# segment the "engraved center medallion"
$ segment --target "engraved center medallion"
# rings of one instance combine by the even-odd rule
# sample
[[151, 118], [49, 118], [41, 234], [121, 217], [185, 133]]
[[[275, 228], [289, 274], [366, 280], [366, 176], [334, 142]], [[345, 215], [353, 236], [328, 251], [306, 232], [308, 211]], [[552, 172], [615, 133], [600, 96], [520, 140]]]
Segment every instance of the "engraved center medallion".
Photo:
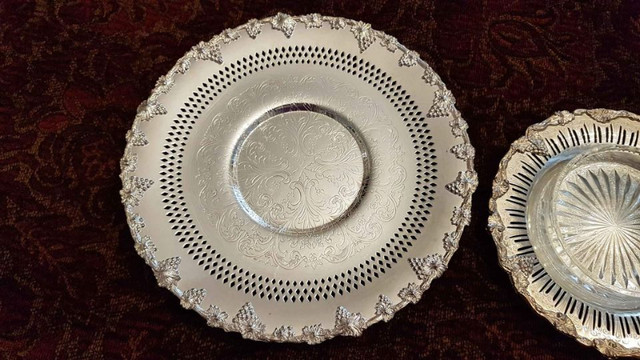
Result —
[[231, 175], [234, 195], [243, 210], [257, 223], [279, 233], [297, 234], [318, 231], [347, 215], [357, 204], [363, 193], [369, 174], [369, 158], [365, 144], [355, 129], [340, 115], [326, 108], [310, 104], [291, 104], [272, 109], [261, 116], [245, 131], [236, 145], [232, 156]]

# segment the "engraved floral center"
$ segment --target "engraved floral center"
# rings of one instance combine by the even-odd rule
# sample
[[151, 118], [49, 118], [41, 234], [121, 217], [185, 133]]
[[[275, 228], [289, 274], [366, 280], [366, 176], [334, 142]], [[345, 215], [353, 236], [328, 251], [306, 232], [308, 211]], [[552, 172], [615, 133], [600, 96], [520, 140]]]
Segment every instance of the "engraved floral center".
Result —
[[362, 194], [368, 174], [369, 160], [364, 143], [346, 121], [330, 110], [309, 104], [292, 104], [273, 109], [262, 116], [247, 130], [236, 145], [232, 161], [232, 181], [234, 194], [241, 207], [253, 220], [266, 227], [281, 233], [305, 233], [319, 230], [344, 216], [355, 206]]

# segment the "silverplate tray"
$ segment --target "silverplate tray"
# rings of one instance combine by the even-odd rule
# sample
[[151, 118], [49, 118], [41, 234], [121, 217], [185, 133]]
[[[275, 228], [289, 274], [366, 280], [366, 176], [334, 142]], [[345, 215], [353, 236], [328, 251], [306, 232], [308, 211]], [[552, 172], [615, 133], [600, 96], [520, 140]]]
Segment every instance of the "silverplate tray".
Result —
[[594, 346], [608, 356], [640, 356], [640, 200], [640, 117], [630, 112], [595, 109], [558, 113], [541, 123], [529, 127], [525, 136], [514, 142], [501, 163], [493, 185], [493, 196], [490, 202], [489, 228], [497, 245], [501, 264], [510, 275], [517, 290], [527, 299], [534, 309], [561, 330], [584, 344]]
[[138, 109], [121, 163], [123, 188], [121, 194], [136, 249], [153, 270], [160, 286], [170, 289], [187, 309], [195, 309], [209, 324], [254, 340], [317, 343], [338, 335], [360, 335], [365, 328], [381, 320], [387, 321], [406, 304], [417, 302], [432, 280], [442, 274], [457, 247], [462, 230], [470, 221], [471, 195], [478, 183], [473, 167], [474, 152], [466, 133], [467, 125], [455, 108], [453, 95], [427, 64], [393, 38], [359, 21], [317, 15], [295, 16], [280, 14], [230, 29], [192, 48], [157, 84], [148, 99]]

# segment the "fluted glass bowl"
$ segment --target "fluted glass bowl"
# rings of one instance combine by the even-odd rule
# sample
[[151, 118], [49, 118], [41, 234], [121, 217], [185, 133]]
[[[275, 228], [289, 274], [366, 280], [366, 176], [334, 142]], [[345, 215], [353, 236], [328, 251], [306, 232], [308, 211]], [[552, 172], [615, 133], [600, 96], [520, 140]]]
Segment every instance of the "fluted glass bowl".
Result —
[[526, 210], [527, 230], [536, 255], [544, 268], [556, 283], [574, 295], [593, 305], [625, 312], [640, 312], [640, 151], [634, 147], [598, 144], [573, 148], [550, 159], [534, 179], [534, 183], [528, 195], [528, 205]]

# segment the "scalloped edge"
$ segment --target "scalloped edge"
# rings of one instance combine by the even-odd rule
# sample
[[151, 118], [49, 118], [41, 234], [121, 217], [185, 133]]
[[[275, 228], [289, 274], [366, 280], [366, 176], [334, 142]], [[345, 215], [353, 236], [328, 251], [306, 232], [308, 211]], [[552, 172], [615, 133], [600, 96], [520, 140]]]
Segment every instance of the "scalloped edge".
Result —
[[546, 308], [538, 303], [535, 298], [528, 290], [530, 272], [527, 271], [527, 267], [520, 264], [515, 256], [510, 255], [503, 236], [504, 224], [500, 213], [497, 208], [497, 200], [507, 193], [509, 186], [507, 180], [507, 167], [515, 152], [523, 152], [538, 151], [535, 146], [521, 146], [521, 144], [535, 144], [539, 132], [551, 127], [558, 127], [565, 126], [573, 121], [576, 116], [586, 115], [595, 121], [602, 123], [607, 123], [616, 119], [623, 118], [640, 122], [640, 116], [627, 111], [596, 108], [594, 109], [577, 109], [572, 112], [566, 111], [557, 112], [543, 121], [529, 126], [522, 137], [513, 142], [507, 152], [501, 160], [492, 187], [492, 196], [489, 202], [490, 215], [488, 221], [488, 229], [492, 236], [497, 248], [499, 262], [501, 266], [508, 274], [513, 285], [519, 294], [524, 297], [537, 314], [543, 317], [553, 324], [560, 331], [575, 338], [581, 344], [594, 347], [603, 354], [610, 357], [631, 356], [640, 358], [640, 348], [627, 348], [622, 343], [606, 338], [589, 338], [578, 333], [579, 325], [563, 313]]
[[[449, 123], [453, 135], [463, 141], [452, 146], [449, 152], [454, 153], [457, 159], [466, 163], [466, 171], [475, 175], [473, 164], [475, 152], [466, 131], [468, 126], [455, 106], [455, 101], [451, 93], [430, 66], [419, 57], [418, 53], [408, 50], [393, 37], [377, 30], [371, 29], [370, 25], [359, 21], [316, 14], [295, 16], [279, 13], [274, 16], [259, 20], [253, 19], [235, 28], [225, 30], [207, 42], [200, 42], [178, 60], [172, 69], [158, 80], [148, 99], [139, 106], [131, 129], [127, 134], [127, 143], [123, 157], [120, 178], [124, 183], [136, 166], [137, 156], [133, 150], [137, 146], [146, 146], [148, 141], [139, 127], [140, 121], [149, 121], [155, 116], [164, 114], [167, 110], [156, 101], [159, 95], [168, 93], [173, 85], [175, 76], [186, 73], [193, 61], [213, 61], [221, 63], [225, 60], [219, 46], [221, 42], [226, 44], [236, 40], [244, 34], [255, 40], [260, 35], [262, 26], [269, 26], [284, 33], [288, 38], [293, 35], [296, 25], [303, 25], [308, 29], [329, 26], [333, 29], [343, 29], [349, 25], [362, 53], [376, 41], [393, 54], [398, 50], [402, 53], [398, 61], [398, 66], [409, 66], [420, 65], [425, 71], [424, 82], [429, 86], [435, 86], [443, 96], [434, 100], [433, 106], [448, 111], [452, 119]], [[414, 269], [417, 283], [411, 282], [399, 292], [402, 299], [398, 304], [391, 304], [387, 295], [381, 293], [375, 307], [375, 315], [367, 320], [359, 313], [352, 313], [342, 306], [337, 308], [334, 328], [322, 328], [321, 324], [313, 324], [303, 327], [302, 334], [294, 335], [291, 326], [282, 325], [269, 332], [264, 327], [250, 302], [243, 305], [231, 321], [227, 321], [228, 315], [213, 304], [206, 310], [200, 305], [207, 293], [201, 289], [188, 289], [184, 291], [178, 287], [180, 257], [159, 261], [155, 256], [155, 246], [149, 237], [140, 234], [146, 223], [135, 211], [136, 205], [123, 199], [127, 220], [139, 254], [153, 270], [159, 285], [168, 289], [180, 299], [183, 307], [194, 310], [207, 320], [209, 326], [220, 328], [228, 332], [239, 332], [244, 338], [261, 341], [287, 342], [316, 344], [339, 335], [348, 336], [358, 336], [368, 327], [380, 321], [389, 321], [396, 312], [410, 303], [417, 303], [434, 279], [440, 277], [444, 271], [440, 268], [431, 269], [427, 268]], [[470, 220], [471, 199], [477, 185], [468, 185], [463, 192], [456, 194], [462, 198], [461, 206], [455, 209], [451, 224], [456, 226], [455, 232], [445, 234], [443, 239], [445, 254], [424, 254], [424, 256], [437, 256], [443, 261], [439, 265], [445, 269], [457, 248], [462, 232]], [[464, 156], [460, 155], [460, 148], [464, 148]]]

